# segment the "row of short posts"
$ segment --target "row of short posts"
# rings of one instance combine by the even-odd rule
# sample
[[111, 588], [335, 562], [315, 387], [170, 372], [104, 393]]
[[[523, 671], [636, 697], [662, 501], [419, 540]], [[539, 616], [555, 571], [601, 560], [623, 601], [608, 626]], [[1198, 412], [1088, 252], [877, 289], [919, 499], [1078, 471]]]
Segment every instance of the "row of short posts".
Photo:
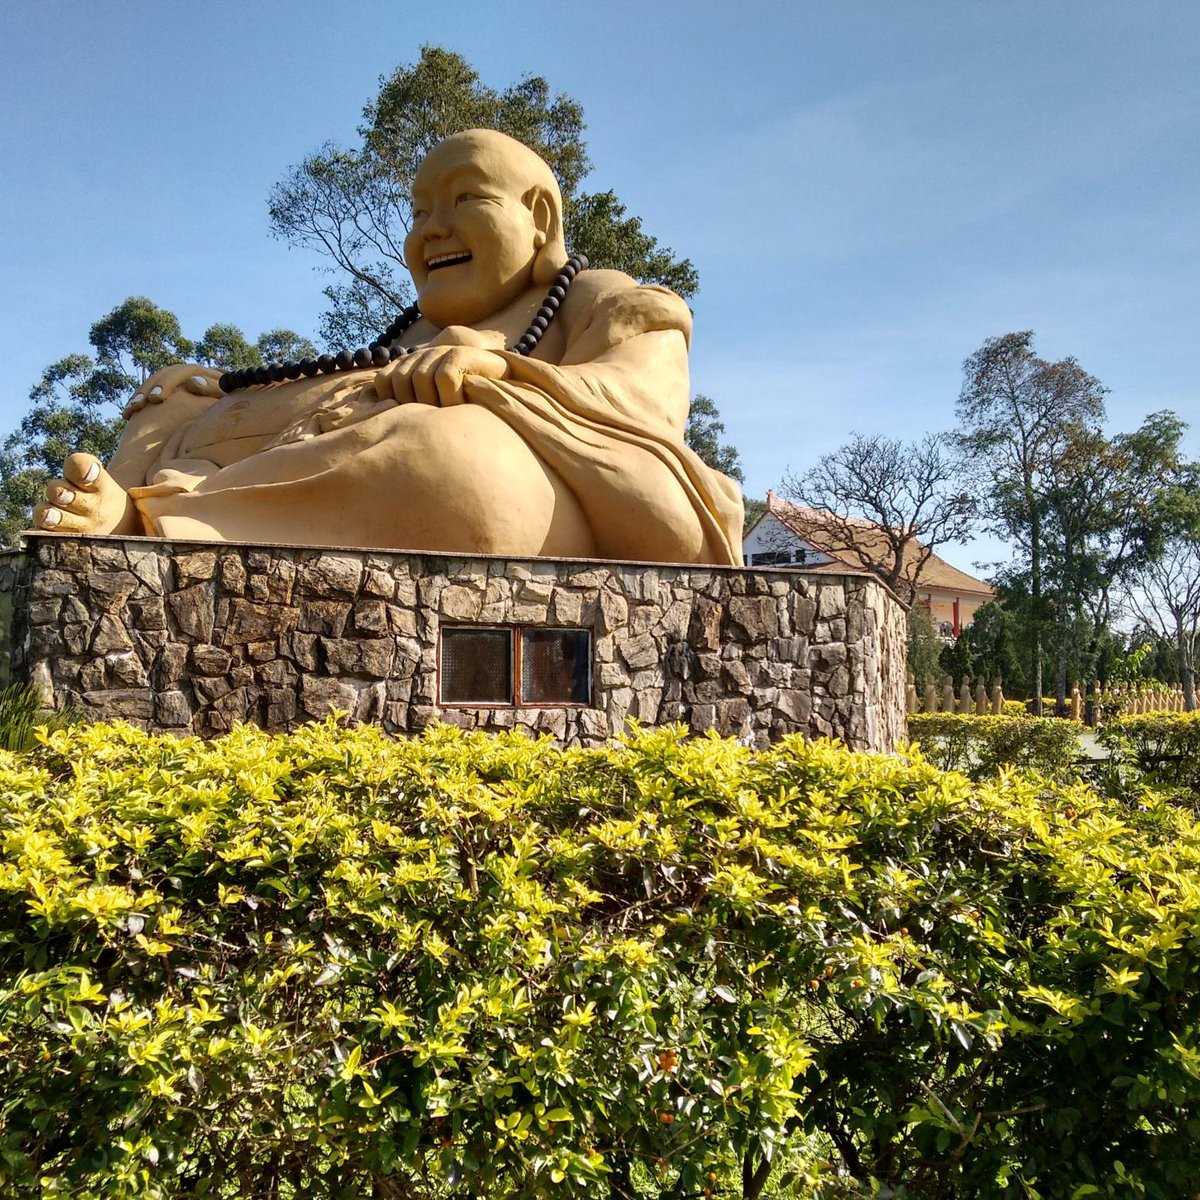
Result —
[[1139, 715], [1151, 713], [1185, 712], [1186, 706], [1182, 684], [1169, 685], [1164, 683], [1142, 684], [1121, 683], [1110, 686], [1102, 692], [1097, 683], [1089, 695], [1086, 707], [1089, 714], [1094, 714], [1088, 724], [1096, 724], [1106, 710], [1118, 712], [1122, 715]]
[[952, 682], [947, 680], [940, 688], [931, 681], [927, 684], [922, 693], [918, 693], [914, 679], [909, 675], [906, 690], [906, 713], [954, 713], [984, 715], [1002, 715], [1004, 710], [1004, 695], [999, 681], [993, 684], [990, 693], [982, 680], [976, 682], [974, 689], [965, 679], [956, 694]]
[[[1117, 684], [1102, 692], [1097, 682], [1086, 697], [1077, 683], [1067, 699], [1069, 719], [1098, 726], [1106, 709], [1125, 715], [1186, 711], [1182, 685], [1153, 684], [1149, 685]], [[1003, 715], [1005, 702], [1001, 684], [997, 680], [989, 690], [981, 679], [972, 687], [965, 679], [956, 693], [951, 681], [946, 680], [940, 687], [930, 681], [920, 693], [911, 674], [906, 687], [906, 713], [951, 713], [985, 715]]]

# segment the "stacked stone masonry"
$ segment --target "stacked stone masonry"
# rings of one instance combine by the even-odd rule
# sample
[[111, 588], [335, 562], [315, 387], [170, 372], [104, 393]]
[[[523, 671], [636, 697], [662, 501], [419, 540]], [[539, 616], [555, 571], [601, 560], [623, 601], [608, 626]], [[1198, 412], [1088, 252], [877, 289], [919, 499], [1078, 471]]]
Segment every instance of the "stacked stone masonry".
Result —
[[[213, 736], [244, 720], [278, 731], [337, 709], [396, 733], [415, 732], [436, 719], [480, 729], [519, 728], [575, 745], [598, 745], [634, 718], [647, 727], [677, 722], [764, 745], [790, 732], [838, 736], [855, 749], [889, 750], [904, 736], [904, 614], [881, 583], [866, 575], [808, 575], [795, 571], [304, 549], [115, 538], [31, 536], [23, 549], [0, 554], [0, 632], [7, 644], [9, 677], [38, 684], [59, 705], [77, 703], [99, 718], [123, 718], [144, 727]], [[586, 706], [443, 708], [438, 703], [439, 631], [445, 624], [581, 627], [592, 631], [592, 705]]]

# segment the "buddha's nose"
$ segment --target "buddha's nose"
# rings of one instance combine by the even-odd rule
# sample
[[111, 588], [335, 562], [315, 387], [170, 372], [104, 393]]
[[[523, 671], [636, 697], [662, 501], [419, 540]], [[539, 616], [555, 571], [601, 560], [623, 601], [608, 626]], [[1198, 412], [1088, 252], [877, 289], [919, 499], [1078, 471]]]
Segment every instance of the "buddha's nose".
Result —
[[440, 206], [436, 206], [430, 210], [422, 225], [421, 232], [424, 239], [428, 241], [448, 236], [450, 232], [447, 211]]

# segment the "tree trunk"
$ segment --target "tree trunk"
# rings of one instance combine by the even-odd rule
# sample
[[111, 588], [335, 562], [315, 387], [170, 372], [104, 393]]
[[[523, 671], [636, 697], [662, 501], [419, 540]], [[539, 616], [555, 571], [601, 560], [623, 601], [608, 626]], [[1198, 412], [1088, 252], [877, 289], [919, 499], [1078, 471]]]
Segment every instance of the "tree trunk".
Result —
[[754, 1166], [751, 1151], [747, 1151], [743, 1157], [742, 1184], [742, 1200], [758, 1200], [765, 1186], [772, 1169], [772, 1162], [764, 1157]]
[[1180, 659], [1181, 678], [1184, 700], [1184, 710], [1188, 712], [1196, 711], [1195, 666], [1195, 637], [1189, 635], [1182, 622], [1177, 622], [1177, 647]]
[[1032, 486], [1027, 485], [1027, 496], [1030, 507], [1031, 554], [1030, 563], [1030, 588], [1032, 623], [1032, 658], [1030, 675], [1032, 695], [1032, 714], [1042, 716], [1043, 675], [1042, 670], [1042, 598], [1040, 520], [1036, 502], [1032, 495]]
[[1065, 598], [1060, 595], [1058, 605], [1056, 636], [1055, 694], [1056, 698], [1055, 713], [1061, 718], [1067, 714], [1067, 671], [1068, 625]]

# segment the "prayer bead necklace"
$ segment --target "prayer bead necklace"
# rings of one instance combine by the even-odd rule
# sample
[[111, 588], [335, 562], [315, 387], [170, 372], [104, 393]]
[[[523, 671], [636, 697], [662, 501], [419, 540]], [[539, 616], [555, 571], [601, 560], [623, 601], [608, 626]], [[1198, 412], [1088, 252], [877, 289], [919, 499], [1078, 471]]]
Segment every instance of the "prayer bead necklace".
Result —
[[[219, 386], [226, 394], [250, 387], [324, 374], [384, 366], [423, 347], [404, 348], [390, 345], [422, 316], [416, 304], [403, 310], [380, 336], [367, 346], [353, 351], [343, 350], [335, 355], [324, 354], [315, 359], [293, 360], [228, 372], [220, 377]], [[575, 277], [589, 266], [585, 255], [572, 255], [553, 282], [529, 326], [510, 350], [523, 357], [530, 355], [553, 320]]]

